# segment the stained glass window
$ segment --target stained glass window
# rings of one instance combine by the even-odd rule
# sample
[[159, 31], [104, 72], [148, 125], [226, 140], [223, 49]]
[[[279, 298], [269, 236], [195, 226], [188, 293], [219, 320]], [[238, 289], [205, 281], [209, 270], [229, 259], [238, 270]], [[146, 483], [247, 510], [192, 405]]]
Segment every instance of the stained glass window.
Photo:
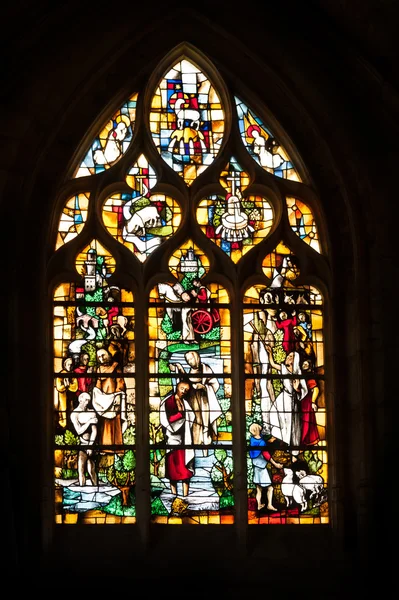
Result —
[[87, 218], [89, 198], [89, 194], [82, 193], [78, 193], [69, 198], [66, 203], [60, 217], [58, 226], [56, 248], [57, 250], [61, 245], [65, 244], [76, 237], [80, 232], [82, 230]]
[[212, 162], [219, 152], [223, 141], [224, 125], [224, 113], [221, 101], [216, 90], [205, 73], [188, 60], [181, 60], [172, 67], [164, 76], [154, 94], [151, 107], [150, 120], [150, 127], [154, 142], [164, 161], [190, 185]]
[[[248, 523], [328, 523], [326, 428], [326, 409], [324, 388], [323, 315], [323, 297], [315, 287], [295, 283], [300, 274], [297, 258], [284, 243], [280, 243], [264, 260], [262, 266], [269, 284], [251, 286], [244, 296], [244, 354], [246, 377], [246, 391], [245, 395], [248, 450]], [[266, 508], [266, 515], [259, 507]]]
[[103, 208], [103, 221], [109, 232], [113, 237], [130, 249], [141, 262], [145, 261], [150, 253], [177, 230], [181, 219], [181, 212], [178, 203], [168, 195], [149, 192], [157, 183], [156, 174], [142, 154], [127, 174], [126, 181], [134, 191], [125, 193], [114, 193], [105, 202]]
[[73, 176], [77, 178], [103, 172], [108, 169], [117, 162], [125, 153], [129, 147], [132, 139], [134, 130], [137, 98], [137, 94], [134, 94], [131, 98], [126, 101], [112, 117], [106, 122], [92, 142], [87, 150]]
[[132, 293], [108, 281], [115, 267], [115, 260], [96, 239], [88, 245], [76, 257], [76, 267], [80, 276], [77, 282], [60, 284], [54, 292], [54, 397], [56, 520], [60, 523], [100, 523], [113, 522], [113, 515], [124, 516], [128, 522], [135, 522], [135, 507], [134, 496], [131, 492], [135, 479], [135, 385], [134, 306]]
[[263, 122], [244, 102], [237, 97], [235, 97], [239, 127], [241, 136], [246, 149], [253, 158], [264, 170], [273, 174], [278, 177], [299, 181], [301, 181], [300, 176], [287, 153], [270, 129]]
[[234, 262], [238, 262], [242, 256], [267, 235], [273, 225], [273, 209], [267, 199], [257, 195], [244, 195], [244, 190], [249, 186], [249, 176], [233, 158], [220, 175], [220, 182], [226, 192], [222, 195], [210, 195], [199, 203], [197, 210], [197, 221], [206, 236], [221, 248]]
[[[321, 214], [295, 148], [280, 125], [268, 126], [268, 112], [259, 99], [254, 110], [237, 88], [190, 47], [182, 57], [167, 59], [108, 114], [94, 119], [92, 143], [82, 145], [77, 162], [60, 190], [53, 258], [63, 266], [53, 282], [53, 415], [55, 514], [56, 524], [136, 524], [145, 519], [155, 525], [264, 525], [325, 524], [329, 522], [327, 401], [324, 336], [328, 281], [315, 277], [326, 270], [325, 244], [316, 221]], [[238, 469], [246, 474], [244, 487], [236, 485]]]
[[154, 522], [178, 522], [183, 518], [194, 523], [232, 523], [234, 518], [231, 383], [231, 347], [229, 299], [226, 290], [218, 284], [202, 282], [210, 264], [202, 251], [189, 239], [170, 258], [170, 271], [176, 275], [174, 280], [157, 284], [150, 294], [149, 327], [150, 383], [149, 387], [150, 419], [151, 492], [152, 496], [151, 513]]
[[314, 216], [312, 210], [302, 201], [293, 197], [287, 197], [286, 199], [289, 221], [292, 229], [296, 234], [298, 236], [318, 252], [320, 252], [320, 247], [317, 228]]

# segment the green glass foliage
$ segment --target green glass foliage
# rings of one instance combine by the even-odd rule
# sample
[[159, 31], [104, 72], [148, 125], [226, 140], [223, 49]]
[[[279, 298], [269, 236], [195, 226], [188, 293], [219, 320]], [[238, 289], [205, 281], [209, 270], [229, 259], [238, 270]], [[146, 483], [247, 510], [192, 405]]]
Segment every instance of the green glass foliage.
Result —
[[228, 455], [226, 450], [222, 449], [215, 449], [214, 453], [216, 460], [211, 469], [211, 479], [215, 489], [221, 497], [225, 490], [231, 492], [233, 485], [232, 481], [233, 477], [233, 462], [232, 457]]

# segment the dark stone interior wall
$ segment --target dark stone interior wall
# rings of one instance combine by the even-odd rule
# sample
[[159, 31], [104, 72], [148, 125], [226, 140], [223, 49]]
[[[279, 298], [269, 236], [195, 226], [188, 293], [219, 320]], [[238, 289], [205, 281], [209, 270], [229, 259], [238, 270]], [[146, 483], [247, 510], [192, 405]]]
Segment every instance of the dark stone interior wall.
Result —
[[[390, 426], [392, 379], [396, 369], [394, 283], [396, 272], [394, 241], [399, 103], [394, 69], [388, 66], [395, 48], [370, 28], [353, 27], [354, 13], [336, 10], [328, 4], [285, 2], [279, 7], [249, 1], [239, 9], [207, 1], [195, 10], [153, 2], [146, 6], [82, 2], [39, 3], [16, 2], [6, 15], [3, 58], [0, 191], [3, 231], [3, 320], [7, 331], [4, 360], [7, 385], [3, 392], [2, 447], [3, 517], [7, 532], [7, 564], [11, 570], [48, 573], [58, 562], [53, 552], [64, 550], [58, 569], [69, 563], [83, 570], [82, 559], [75, 546], [83, 542], [78, 531], [68, 532], [71, 542], [53, 536], [52, 517], [48, 513], [49, 483], [45, 476], [51, 451], [45, 435], [46, 422], [48, 341], [43, 335], [49, 297], [45, 285], [45, 264], [52, 252], [48, 234], [52, 223], [54, 198], [77, 148], [93, 121], [116, 96], [125, 97], [134, 79], [141, 80], [174, 46], [185, 41], [199, 48], [234, 86], [247, 90], [268, 107], [292, 141], [312, 177], [313, 185], [321, 200], [332, 270], [331, 315], [334, 325], [331, 354], [334, 466], [332, 496], [335, 506], [333, 544], [312, 556], [331, 569], [335, 561], [361, 569], [380, 560], [383, 530], [389, 530], [395, 509], [389, 488], [393, 479], [383, 480], [394, 459]], [[252, 546], [227, 551], [225, 538], [213, 539], [213, 552], [205, 533], [196, 534], [196, 549], [206, 566], [206, 554], [226, 551], [232, 571], [253, 580], [252, 567], [285, 570], [287, 557], [303, 558], [303, 532], [277, 534], [265, 531]], [[119, 531], [111, 531], [107, 561], [112, 563], [115, 549], [132, 543]], [[85, 532], [87, 547], [79, 546], [86, 557], [95, 551], [97, 534]], [[173, 541], [169, 536], [159, 541], [159, 557]], [[191, 544], [179, 531], [174, 544]], [[32, 456], [40, 456], [39, 466], [31, 470]], [[137, 547], [141, 545], [143, 532], [138, 532]], [[378, 59], [379, 47], [384, 49], [382, 61]]]

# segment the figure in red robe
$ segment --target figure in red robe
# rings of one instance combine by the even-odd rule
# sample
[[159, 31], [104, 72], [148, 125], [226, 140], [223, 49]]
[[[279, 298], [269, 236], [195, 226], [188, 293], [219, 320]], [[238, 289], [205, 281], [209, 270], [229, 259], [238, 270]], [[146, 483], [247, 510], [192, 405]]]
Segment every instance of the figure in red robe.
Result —
[[[317, 381], [314, 379], [308, 379], [306, 380], [308, 392], [301, 402], [301, 419], [302, 423], [301, 436], [301, 444], [312, 445], [318, 442], [320, 438], [318, 430], [315, 412], [317, 409], [317, 404], [316, 402], [319, 395], [319, 387]], [[311, 362], [308, 360], [304, 360], [302, 366], [302, 372], [305, 373], [311, 371]]]
[[193, 463], [194, 459], [194, 450], [191, 448], [183, 447], [192, 444], [192, 428], [195, 416], [186, 399], [190, 390], [190, 384], [185, 381], [179, 381], [176, 387], [176, 391], [165, 398], [162, 402], [160, 408], [160, 421], [163, 428], [166, 441], [168, 446], [183, 446], [182, 448], [168, 448], [166, 456], [166, 467], [165, 472], [166, 476], [170, 481], [170, 485], [172, 494], [177, 495], [177, 482], [182, 480], [183, 496], [187, 496], [189, 491], [189, 482], [194, 473]]
[[89, 367], [88, 365], [89, 361], [89, 354], [84, 352], [80, 354], [79, 361], [79, 366], [74, 369], [75, 373], [82, 375], [82, 376], [78, 378], [78, 389], [76, 393], [78, 397], [82, 392], [90, 392], [93, 379], [90, 377], [84, 377], [83, 374], [88, 373]]
[[282, 345], [287, 355], [291, 352], [295, 352], [296, 341], [296, 337], [294, 332], [294, 328], [297, 324], [297, 319], [295, 311], [292, 311], [292, 315], [290, 319], [285, 311], [281, 311], [279, 314], [279, 318], [276, 322], [276, 328], [283, 330], [283, 340]]

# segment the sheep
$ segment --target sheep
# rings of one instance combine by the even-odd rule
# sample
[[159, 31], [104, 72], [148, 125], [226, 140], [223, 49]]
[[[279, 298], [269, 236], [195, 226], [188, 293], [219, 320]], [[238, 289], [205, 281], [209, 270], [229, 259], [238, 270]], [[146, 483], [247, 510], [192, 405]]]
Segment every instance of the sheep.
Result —
[[294, 501], [300, 505], [301, 511], [305, 511], [307, 507], [306, 493], [305, 488], [293, 482], [293, 470], [288, 468], [284, 468], [284, 477], [281, 484], [281, 490], [285, 498], [288, 509], [292, 505]]
[[324, 484], [323, 479], [320, 475], [314, 474], [307, 474], [303, 471], [298, 471], [297, 475], [298, 475], [299, 480], [298, 484], [302, 487], [308, 492], [310, 492], [309, 497], [310, 500], [315, 500], [319, 497], [322, 492], [324, 488]]
[[146, 227], [159, 227], [161, 224], [161, 219], [156, 206], [150, 205], [141, 209], [136, 212], [130, 217], [129, 221], [126, 225], [126, 229], [128, 233], [132, 233], [138, 235], [144, 235]]

